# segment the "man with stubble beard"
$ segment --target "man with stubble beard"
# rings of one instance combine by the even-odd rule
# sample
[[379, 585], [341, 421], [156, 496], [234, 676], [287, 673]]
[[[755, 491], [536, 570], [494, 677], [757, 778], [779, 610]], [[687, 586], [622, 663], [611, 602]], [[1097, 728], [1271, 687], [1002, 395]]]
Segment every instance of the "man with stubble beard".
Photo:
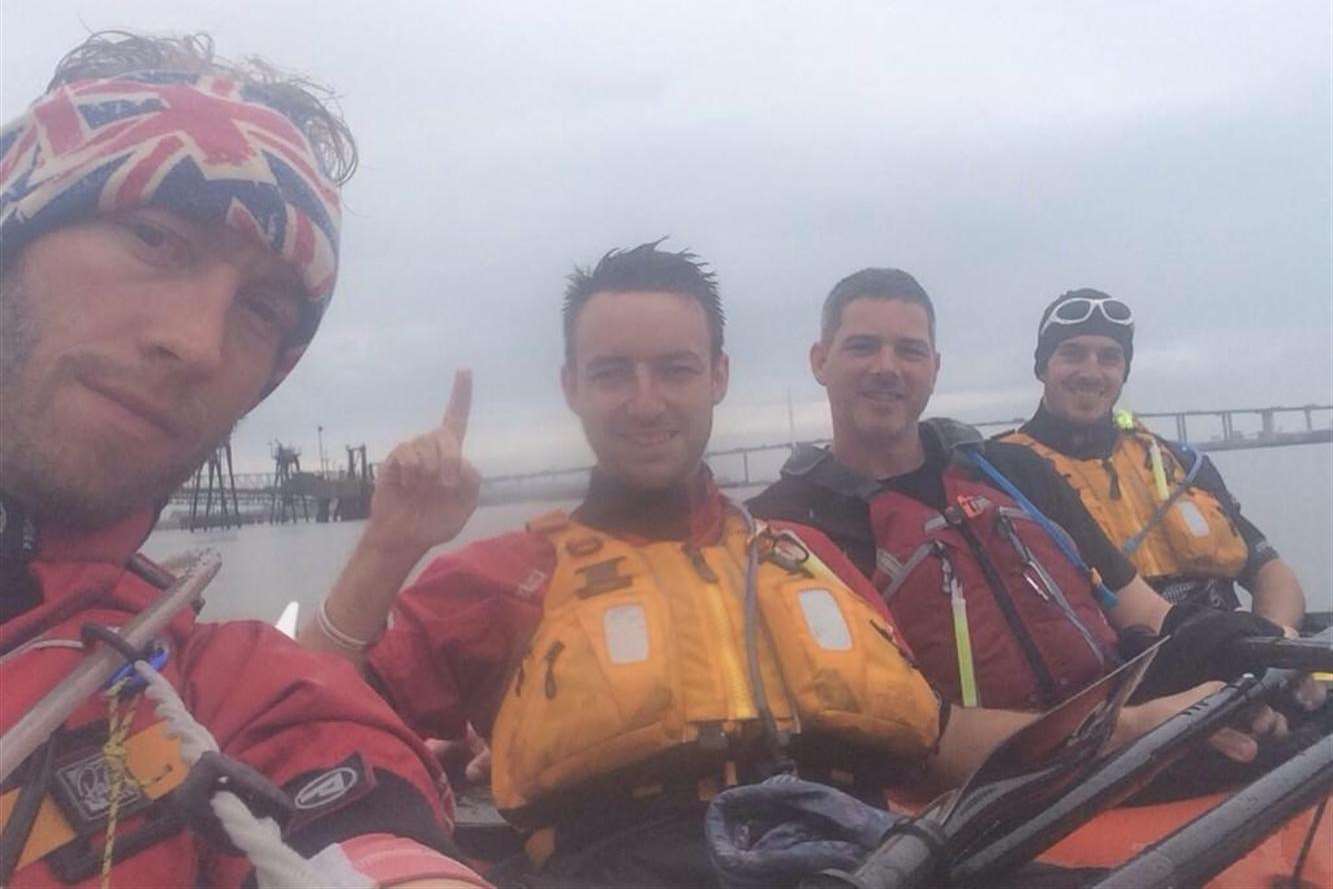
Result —
[[[96, 650], [89, 627], [108, 640], [160, 599], [172, 576], [136, 554], [170, 494], [245, 414], [284, 380], [307, 346], [331, 297], [337, 268], [340, 187], [356, 163], [348, 128], [306, 81], [280, 77], [263, 64], [234, 65], [215, 57], [207, 37], [151, 38], [107, 32], [93, 36], [62, 60], [46, 93], [0, 133], [0, 689], [0, 729], [8, 733]], [[483, 887], [479, 877], [443, 853], [451, 848], [432, 761], [421, 743], [344, 663], [312, 655], [261, 622], [197, 623], [188, 609], [172, 618], [148, 651], [123, 654], [151, 662], [217, 746], [228, 769], [251, 768], [254, 781], [297, 800], [283, 840], [304, 857], [318, 857], [341, 884]], [[196, 775], [175, 736], [177, 719], [153, 708], [142, 684], [126, 679], [84, 700], [1, 787], [0, 883], [12, 887], [68, 884], [126, 886], [253, 885], [255, 863], [199, 821], [186, 824], [176, 806], [183, 778]]]
[[1235, 610], [1240, 604], [1233, 586], [1238, 583], [1252, 593], [1253, 612], [1283, 626], [1300, 627], [1306, 602], [1298, 578], [1260, 530], [1244, 516], [1211, 460], [1188, 446], [1159, 437], [1126, 412], [1114, 411], [1130, 371], [1135, 330], [1134, 316], [1128, 303], [1087, 287], [1065, 293], [1048, 305], [1040, 317], [1033, 370], [1043, 385], [1042, 399], [1034, 416], [1015, 432], [1000, 437], [1001, 441], [1026, 446], [1049, 461], [1077, 491], [1083, 503], [1105, 533], [1164, 598], [1173, 603]]

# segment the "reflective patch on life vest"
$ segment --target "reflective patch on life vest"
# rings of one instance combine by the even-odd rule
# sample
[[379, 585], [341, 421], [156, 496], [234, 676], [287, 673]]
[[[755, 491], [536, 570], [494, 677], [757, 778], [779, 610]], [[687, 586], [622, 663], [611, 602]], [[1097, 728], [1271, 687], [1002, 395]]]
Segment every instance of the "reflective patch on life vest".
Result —
[[1174, 507], [1187, 526], [1191, 534], [1196, 537], [1207, 537], [1210, 532], [1207, 521], [1194, 503], [1187, 501], [1180, 501]]
[[850, 630], [831, 592], [826, 589], [811, 589], [799, 591], [798, 600], [807, 626], [811, 635], [820, 646], [826, 650], [846, 651], [852, 649], [852, 643]]
[[616, 664], [626, 664], [646, 661], [649, 656], [649, 640], [646, 614], [642, 604], [628, 603], [608, 608], [603, 614], [603, 632], [609, 659]]

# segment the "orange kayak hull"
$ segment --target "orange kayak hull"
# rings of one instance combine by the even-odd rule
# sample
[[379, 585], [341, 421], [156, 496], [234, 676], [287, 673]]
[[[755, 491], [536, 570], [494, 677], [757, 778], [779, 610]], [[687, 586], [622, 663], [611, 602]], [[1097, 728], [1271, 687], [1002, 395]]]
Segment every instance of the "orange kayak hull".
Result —
[[[1217, 793], [1173, 802], [1113, 809], [1103, 813], [1045, 852], [1038, 860], [1046, 863], [1069, 867], [1116, 867], [1228, 798], [1229, 793]], [[1314, 814], [1314, 806], [1298, 815], [1207, 884], [1215, 889], [1252, 889], [1287, 884], [1273, 882], [1274, 878], [1289, 878], [1309, 833]], [[1324, 810], [1302, 872], [1303, 885], [1313, 887], [1333, 887], [1333, 805]]]

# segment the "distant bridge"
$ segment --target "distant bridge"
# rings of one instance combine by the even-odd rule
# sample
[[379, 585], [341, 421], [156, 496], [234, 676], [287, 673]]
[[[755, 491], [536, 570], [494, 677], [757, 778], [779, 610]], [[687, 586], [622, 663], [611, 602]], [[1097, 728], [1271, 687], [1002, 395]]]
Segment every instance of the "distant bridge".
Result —
[[[1283, 446], [1333, 441], [1333, 404], [1145, 413], [1136, 414], [1145, 424], [1178, 441], [1187, 442], [1203, 452]], [[566, 499], [581, 496], [590, 466], [487, 477], [483, 489], [483, 502], [504, 502], [529, 499]], [[726, 487], [754, 486], [775, 480], [779, 467], [793, 449], [795, 443], [785, 442], [708, 451], [705, 455], [720, 484]], [[1003, 430], [1022, 426], [1027, 417], [973, 423], [977, 428]], [[1282, 429], [1276, 421], [1279, 415], [1295, 415], [1300, 428]], [[1206, 440], [1190, 439], [1191, 417], [1194, 430], [1215, 433]], [[820, 445], [830, 443], [827, 438], [808, 443]], [[1316, 417], [1324, 418], [1324, 425], [1315, 424]], [[1162, 421], [1170, 421], [1164, 430]], [[1244, 432], [1253, 425], [1253, 433]]]
[[[1136, 413], [1136, 417], [1161, 433], [1207, 452], [1333, 442], [1333, 404]], [[268, 508], [281, 493], [323, 502], [365, 495], [364, 481], [345, 470], [322, 473], [298, 472], [291, 476], [280, 492], [275, 486], [275, 473], [243, 473], [234, 475], [236, 500], [252, 513]], [[483, 482], [482, 503], [548, 499], [572, 499], [582, 495], [591, 467], [584, 466], [486, 477]], [[710, 451], [705, 455], [722, 486], [751, 486], [772, 481], [795, 443], [785, 442]], [[972, 423], [979, 428], [1000, 430], [1020, 426], [1027, 417]], [[190, 483], [173, 493], [171, 503], [188, 506], [195, 491]], [[1295, 417], [1294, 428], [1281, 428], [1278, 418]], [[1211, 436], [1205, 439], [1191, 438], [1192, 432]], [[370, 469], [370, 479], [374, 478], [375, 463]], [[827, 444], [827, 439], [811, 442]]]

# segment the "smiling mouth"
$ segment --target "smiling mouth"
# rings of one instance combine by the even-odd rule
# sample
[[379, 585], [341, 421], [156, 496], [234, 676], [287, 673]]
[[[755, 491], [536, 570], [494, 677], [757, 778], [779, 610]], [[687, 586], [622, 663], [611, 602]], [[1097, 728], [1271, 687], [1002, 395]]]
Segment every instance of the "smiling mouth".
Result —
[[674, 431], [656, 431], [652, 432], [627, 433], [620, 436], [631, 444], [642, 447], [650, 447], [664, 444], [676, 437], [678, 433]]
[[869, 400], [880, 403], [895, 403], [903, 401], [905, 397], [903, 393], [883, 390], [872, 390], [868, 391], [864, 391], [860, 394]]
[[135, 394], [116, 390], [84, 380], [79, 380], [87, 389], [118, 409], [139, 424], [169, 438], [179, 437], [183, 432], [171, 412]]

